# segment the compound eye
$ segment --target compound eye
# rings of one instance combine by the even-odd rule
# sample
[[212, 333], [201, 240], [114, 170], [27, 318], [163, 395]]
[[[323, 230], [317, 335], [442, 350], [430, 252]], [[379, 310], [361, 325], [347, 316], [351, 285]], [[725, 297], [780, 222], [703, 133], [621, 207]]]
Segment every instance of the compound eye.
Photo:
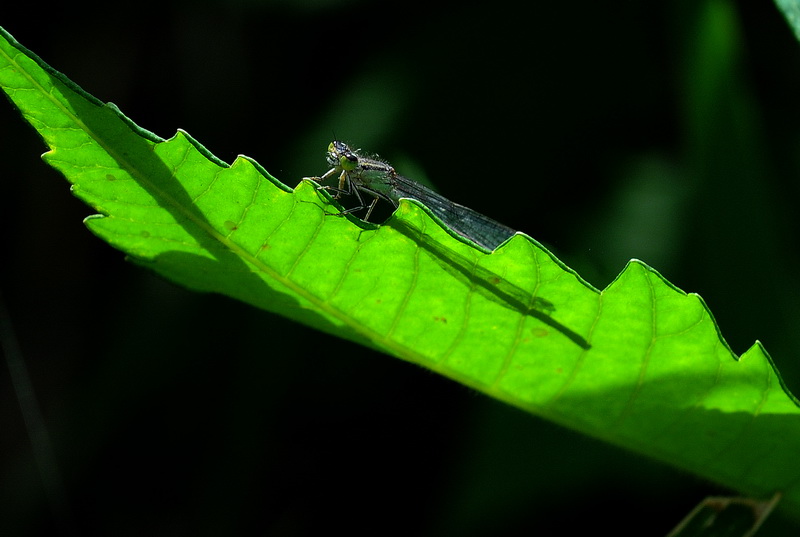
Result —
[[355, 169], [358, 165], [358, 159], [354, 153], [348, 151], [339, 155], [339, 162], [342, 169], [346, 171], [351, 171]]

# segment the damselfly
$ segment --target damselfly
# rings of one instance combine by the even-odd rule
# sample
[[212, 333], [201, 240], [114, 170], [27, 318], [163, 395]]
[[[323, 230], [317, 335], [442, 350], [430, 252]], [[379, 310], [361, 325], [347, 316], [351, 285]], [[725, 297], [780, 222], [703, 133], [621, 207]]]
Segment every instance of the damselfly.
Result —
[[[379, 199], [387, 200], [397, 207], [401, 198], [409, 198], [421, 202], [447, 226], [453, 231], [483, 247], [492, 250], [515, 234], [514, 230], [465, 206], [453, 202], [424, 186], [398, 174], [391, 165], [375, 158], [366, 156], [351, 148], [341, 141], [332, 141], [328, 148], [327, 161], [331, 168], [323, 176], [310, 178], [320, 183], [338, 175], [338, 186], [323, 186], [319, 187], [336, 192], [336, 198], [343, 194], [353, 195], [357, 198], [359, 205], [341, 212], [340, 215], [354, 212], [367, 208], [367, 213], [363, 220], [368, 220]], [[369, 204], [365, 203], [362, 193], [367, 193], [374, 198]]]

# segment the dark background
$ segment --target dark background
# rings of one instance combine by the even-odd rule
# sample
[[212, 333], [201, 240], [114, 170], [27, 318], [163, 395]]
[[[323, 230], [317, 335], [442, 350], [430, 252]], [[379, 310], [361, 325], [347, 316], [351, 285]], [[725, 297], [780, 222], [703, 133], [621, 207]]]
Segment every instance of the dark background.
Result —
[[[138, 3], [112, 9], [28, 2], [0, 22], [19, 41], [102, 101], [113, 101], [137, 124], [167, 138], [182, 127], [226, 163], [245, 153], [288, 185], [325, 170], [324, 151], [333, 135], [380, 154], [410, 177], [431, 179], [443, 194], [534, 236], [598, 288], [605, 287], [632, 257], [643, 259], [681, 289], [703, 296], [735, 353], [744, 352], [757, 338], [765, 344], [790, 388], [800, 394], [797, 336], [800, 294], [797, 199], [800, 192], [800, 45], [771, 2], [713, 0], [543, 3], [491, 2], [244, 1]], [[0, 234], [0, 287], [30, 375], [57, 463], [40, 474], [7, 372], [0, 375], [0, 535], [321, 535], [338, 529], [350, 534], [491, 536], [568, 535], [583, 531], [662, 536], [706, 495], [728, 492], [682, 472], [551, 425], [413, 366], [218, 296], [191, 293], [124, 261], [122, 255], [91, 235], [80, 221], [94, 211], [69, 195], [66, 181], [37, 158], [46, 147], [11, 107], [0, 103]], [[779, 515], [770, 520], [763, 534], [782, 535], [792, 526]]]

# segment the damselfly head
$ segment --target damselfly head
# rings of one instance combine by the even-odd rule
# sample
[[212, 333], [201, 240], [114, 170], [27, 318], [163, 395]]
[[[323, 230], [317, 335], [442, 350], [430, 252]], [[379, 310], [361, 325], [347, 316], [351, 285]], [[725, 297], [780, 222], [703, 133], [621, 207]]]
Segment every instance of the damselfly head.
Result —
[[340, 141], [332, 141], [328, 147], [327, 160], [328, 164], [333, 167], [339, 167], [346, 171], [350, 171], [354, 169], [358, 166], [358, 157], [346, 144]]

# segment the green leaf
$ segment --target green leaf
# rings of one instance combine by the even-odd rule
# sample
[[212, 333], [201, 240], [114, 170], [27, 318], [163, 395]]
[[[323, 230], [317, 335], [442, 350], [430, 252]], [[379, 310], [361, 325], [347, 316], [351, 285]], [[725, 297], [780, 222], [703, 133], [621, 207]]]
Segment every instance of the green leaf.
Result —
[[[783, 492], [783, 507], [800, 517], [800, 436], [798, 402], [786, 389], [765, 350], [757, 343], [738, 360], [726, 344], [701, 297], [679, 290], [644, 263], [633, 260], [603, 292], [593, 288], [530, 237], [519, 234], [490, 254], [445, 229], [422, 205], [404, 200], [390, 220], [381, 227], [328, 214], [336, 211], [329, 197], [306, 181], [293, 190], [278, 182], [248, 157], [240, 157], [228, 167], [183, 131], [166, 141], [136, 126], [113, 105], [98, 102], [3, 33], [0, 49], [0, 86], [52, 149], [43, 157], [73, 184], [73, 193], [102, 214], [85, 220], [90, 230], [138, 263], [191, 289], [221, 293], [336, 335], [356, 341], [440, 373], [491, 396], [571, 428], [667, 462], [754, 496]], [[310, 162], [308, 170], [318, 170], [321, 162]]]

